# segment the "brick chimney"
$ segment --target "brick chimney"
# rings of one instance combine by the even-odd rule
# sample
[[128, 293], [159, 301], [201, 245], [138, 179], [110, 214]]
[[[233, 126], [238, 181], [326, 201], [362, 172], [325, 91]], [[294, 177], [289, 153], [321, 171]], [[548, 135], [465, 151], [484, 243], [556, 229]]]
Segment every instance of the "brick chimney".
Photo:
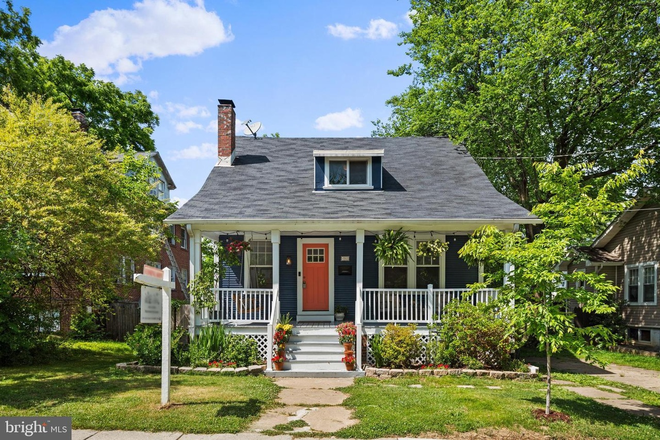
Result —
[[87, 132], [89, 127], [89, 123], [85, 115], [81, 109], [71, 109], [71, 116], [80, 124], [81, 130]]
[[226, 99], [219, 99], [218, 110], [218, 161], [216, 166], [232, 166], [235, 156], [235, 128], [236, 118], [234, 110], [235, 106], [232, 100]]

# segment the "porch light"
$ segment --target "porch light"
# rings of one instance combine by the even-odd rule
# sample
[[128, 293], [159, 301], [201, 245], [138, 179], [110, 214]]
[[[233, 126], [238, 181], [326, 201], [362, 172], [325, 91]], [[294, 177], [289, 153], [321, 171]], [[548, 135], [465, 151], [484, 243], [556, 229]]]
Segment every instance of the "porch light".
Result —
[[285, 264], [288, 266], [291, 266], [292, 264], [292, 257], [290, 256], [286, 256]]

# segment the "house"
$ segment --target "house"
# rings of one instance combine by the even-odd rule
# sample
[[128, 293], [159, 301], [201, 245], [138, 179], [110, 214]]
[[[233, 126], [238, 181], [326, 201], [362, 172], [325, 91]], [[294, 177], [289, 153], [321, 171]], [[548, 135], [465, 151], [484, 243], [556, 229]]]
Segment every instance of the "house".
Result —
[[618, 299], [623, 301], [622, 314], [627, 327], [627, 338], [630, 343], [652, 347], [660, 347], [660, 307], [658, 303], [658, 265], [660, 261], [660, 204], [652, 202], [647, 198], [643, 198], [632, 207], [619, 215], [589, 247], [581, 249], [587, 260], [579, 265], [570, 266], [568, 270], [580, 270], [603, 273], [619, 288]]
[[[359, 334], [369, 337], [387, 322], [426, 323], [441, 314], [445, 303], [467, 291], [466, 285], [480, 280], [480, 268], [468, 266], [457, 254], [471, 232], [488, 223], [510, 232], [520, 225], [541, 221], [494, 189], [487, 177], [465, 149], [444, 138], [257, 138], [236, 136], [234, 103], [230, 100], [218, 100], [218, 161], [199, 192], [165, 221], [170, 224], [185, 224], [190, 230], [190, 272], [193, 277], [200, 267], [200, 244], [203, 237], [222, 244], [237, 238], [251, 242], [251, 251], [245, 254], [241, 267], [231, 269], [215, 291], [218, 304], [215, 309], [202, 311], [192, 327], [219, 321], [258, 340], [265, 358], [270, 359], [272, 351], [272, 328], [281, 314], [289, 313], [296, 322], [296, 332], [288, 356], [291, 369], [313, 370], [342, 368], [341, 355], [333, 352], [331, 347], [338, 346], [332, 323], [335, 306], [347, 307], [347, 319], [356, 321]], [[430, 240], [446, 240], [450, 249], [438, 257], [415, 257], [400, 266], [385, 266], [378, 263], [373, 249], [377, 234], [402, 228], [413, 248]], [[486, 301], [497, 293], [493, 289], [479, 293], [478, 300]], [[356, 346], [359, 367], [363, 352], [362, 344]]]

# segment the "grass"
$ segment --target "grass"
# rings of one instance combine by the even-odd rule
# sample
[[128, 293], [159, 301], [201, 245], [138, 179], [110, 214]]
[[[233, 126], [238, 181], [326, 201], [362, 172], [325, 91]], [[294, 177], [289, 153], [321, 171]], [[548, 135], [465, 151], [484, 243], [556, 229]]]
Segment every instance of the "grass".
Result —
[[[516, 431], [532, 431], [558, 439], [590, 438], [633, 439], [645, 440], [658, 437], [660, 422], [651, 417], [636, 416], [583, 397], [559, 387], [553, 387], [552, 409], [569, 414], [572, 419], [571, 423], [537, 421], [531, 414], [532, 409], [545, 407], [545, 384], [540, 381], [505, 381], [479, 377], [449, 377], [400, 378], [384, 381], [368, 378], [358, 379], [354, 385], [343, 390], [351, 395], [343, 404], [354, 409], [360, 423], [334, 434], [339, 437], [372, 438], [394, 436], [446, 435], [456, 432], [465, 432], [483, 429], [504, 429]], [[409, 388], [410, 384], [422, 384], [423, 388]], [[457, 385], [471, 385], [476, 388], [457, 388]], [[503, 389], [488, 389], [487, 386], [498, 386]]]
[[80, 342], [70, 345], [66, 359], [44, 365], [0, 368], [0, 413], [4, 416], [71, 416], [74, 429], [160, 431], [179, 431], [187, 433], [236, 433], [242, 431], [266, 409], [272, 407], [279, 388], [265, 377], [241, 377], [186, 375], [171, 375], [171, 398], [173, 405], [167, 409], [160, 409], [160, 375], [149, 375], [115, 369], [114, 364], [133, 359], [126, 344], [111, 342]]
[[[628, 366], [641, 368], [656, 371], [660, 371], [660, 357], [654, 357], [615, 352], [607, 350], [602, 350], [596, 349], [593, 354], [596, 360], [602, 363], [608, 364], [611, 363], [624, 366]], [[521, 358], [545, 358], [545, 354], [538, 351], [525, 348], [520, 353]], [[576, 359], [577, 357], [572, 353], [568, 351], [564, 351], [559, 353], [553, 354], [553, 359]]]

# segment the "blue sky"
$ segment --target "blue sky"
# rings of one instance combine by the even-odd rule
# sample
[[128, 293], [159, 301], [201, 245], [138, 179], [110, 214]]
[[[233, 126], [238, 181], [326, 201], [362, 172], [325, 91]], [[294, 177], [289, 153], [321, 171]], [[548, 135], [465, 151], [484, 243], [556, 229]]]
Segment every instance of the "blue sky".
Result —
[[338, 137], [369, 136], [373, 127], [371, 121], [390, 115], [384, 101], [407, 88], [410, 79], [388, 76], [386, 71], [408, 62], [398, 34], [411, 28], [407, 15], [409, 2], [393, 0], [323, 1], [301, 0], [272, 1], [222, 0], [94, 0], [15, 0], [15, 7], [30, 7], [33, 32], [44, 42], [39, 52], [48, 56], [60, 54], [73, 61], [93, 67], [99, 78], [113, 81], [125, 90], [142, 90], [160, 117], [160, 124], [153, 137], [178, 188], [171, 195], [182, 202], [196, 194], [214, 164], [217, 139], [215, 128], [218, 98], [235, 100], [237, 119], [263, 122], [261, 134], [279, 132], [282, 137]]

